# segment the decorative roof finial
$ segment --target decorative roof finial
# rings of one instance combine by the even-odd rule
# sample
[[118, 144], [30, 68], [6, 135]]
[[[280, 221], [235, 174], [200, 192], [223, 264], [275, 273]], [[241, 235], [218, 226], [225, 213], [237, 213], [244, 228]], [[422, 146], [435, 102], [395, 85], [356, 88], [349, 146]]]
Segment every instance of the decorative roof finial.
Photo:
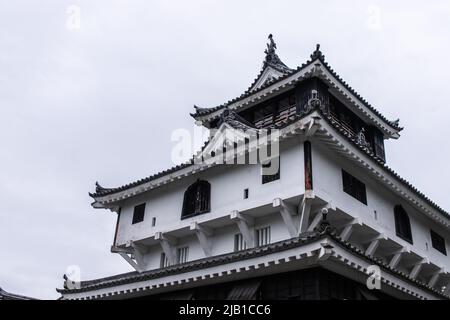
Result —
[[313, 60], [318, 59], [322, 59], [322, 61], [325, 57], [321, 51], [320, 48], [320, 44], [317, 44], [316, 47], [315, 51], [311, 54], [311, 59]]
[[271, 34], [269, 34], [268, 38], [270, 42], [267, 45], [267, 49], [265, 50], [266, 58], [267, 63], [276, 59], [275, 57], [276, 57], [275, 51], [277, 47], [276, 44], [273, 39], [273, 35]]
[[97, 193], [101, 193], [112, 189], [102, 187], [98, 182], [98, 180], [95, 184], [96, 189], [95, 187], [96, 194]]
[[274, 40], [273, 39], [273, 35], [269, 34], [268, 38], [269, 42], [265, 51], [264, 52], [266, 55], [264, 62], [263, 68], [267, 67], [268, 65], [279, 71], [283, 73], [287, 73], [291, 71], [291, 69], [286, 66], [280, 59], [276, 53], [277, 46]]

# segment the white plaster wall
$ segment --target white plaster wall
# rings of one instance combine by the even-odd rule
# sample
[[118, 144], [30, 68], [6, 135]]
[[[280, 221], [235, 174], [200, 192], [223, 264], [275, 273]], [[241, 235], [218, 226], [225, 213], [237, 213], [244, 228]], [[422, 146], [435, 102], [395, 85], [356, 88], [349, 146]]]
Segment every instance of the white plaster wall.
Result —
[[[450, 258], [431, 247], [430, 227], [446, 239], [446, 245], [448, 253], [450, 254], [450, 248], [449, 235], [448, 231], [443, 230], [439, 225], [414, 208], [401, 198], [390, 191], [372, 178], [360, 168], [356, 167], [347, 160], [341, 157], [337, 157], [337, 154], [323, 146], [318, 141], [313, 144], [313, 166], [314, 188], [316, 195], [332, 199], [334, 205], [344, 211], [352, 214], [356, 217], [360, 217], [371, 226], [375, 226], [378, 230], [382, 231], [385, 235], [409, 247], [414, 251], [422, 254], [438, 265], [450, 268]], [[360, 202], [343, 191], [342, 176], [342, 168], [366, 184], [367, 196], [367, 206]], [[396, 236], [394, 213], [394, 207], [399, 204], [402, 205], [409, 215], [413, 240], [413, 245]], [[377, 219], [374, 218], [374, 211], [377, 211]], [[428, 243], [428, 251], [426, 248], [426, 243]]]
[[[219, 229], [215, 229], [212, 239], [212, 256], [233, 252], [234, 250], [234, 236], [240, 232], [236, 225], [229, 225]], [[255, 225], [250, 229], [254, 234], [258, 228], [270, 226], [271, 230], [271, 243], [290, 238], [289, 235], [281, 218], [278, 214], [272, 214], [255, 220]], [[205, 256], [198, 240], [195, 235], [189, 235], [189, 236], [181, 238], [175, 247], [189, 247], [189, 251], [188, 260], [191, 261], [204, 258]], [[161, 245], [155, 245], [150, 247], [149, 252], [145, 256], [148, 270], [156, 269], [160, 267], [160, 262], [162, 251]]]
[[[135, 241], [153, 237], [155, 233], [188, 228], [192, 221], [201, 222], [229, 215], [232, 210], [243, 211], [272, 203], [273, 198], [288, 198], [304, 194], [304, 166], [303, 143], [302, 139], [294, 138], [281, 145], [281, 163], [280, 180], [263, 185], [261, 181], [261, 167], [257, 165], [226, 165], [219, 168], [214, 168], [195, 176], [190, 177], [128, 200], [123, 204], [117, 239], [118, 244], [124, 244], [131, 239]], [[390, 238], [409, 247], [422, 256], [428, 257], [433, 263], [450, 269], [449, 258], [432, 248], [429, 228], [431, 227], [446, 239], [446, 244], [450, 254], [449, 234], [431, 220], [367, 175], [363, 170], [341, 157], [317, 141], [312, 140], [312, 159], [314, 192], [318, 197], [330, 201], [339, 209], [361, 219], [365, 223], [378, 230]], [[184, 190], [199, 178], [207, 180], [211, 183], [211, 212], [184, 220], [180, 220]], [[214, 229], [212, 240], [212, 255], [218, 255], [234, 251], [234, 235], [240, 231], [235, 224]], [[408, 213], [411, 223], [414, 244], [411, 245], [396, 236], [393, 209], [396, 204], [401, 204]], [[368, 205], [365, 205], [344, 192], [342, 182], [342, 168], [366, 184]], [[254, 228], [271, 225], [271, 241], [276, 242], [290, 237], [286, 227], [280, 215], [275, 212], [273, 214], [256, 219]], [[195, 235], [190, 235], [179, 239], [179, 246], [189, 246], [189, 261], [206, 257]], [[153, 245], [146, 257], [149, 269], [160, 268], [161, 245]], [[147, 202], [144, 222], [133, 225], [131, 223], [134, 205]], [[243, 199], [244, 188], [249, 188], [250, 194], [249, 199]], [[151, 227], [152, 217], [157, 217], [156, 227]]]
[[[261, 165], [226, 165], [212, 169], [148, 192], [142, 195], [127, 200], [122, 205], [117, 237], [117, 244], [121, 245], [130, 240], [136, 241], [154, 236], [154, 232], [161, 232], [188, 227], [193, 220], [199, 222], [229, 215], [234, 210], [243, 211], [263, 205], [271, 204], [274, 198], [288, 198], [303, 194], [304, 190], [303, 151], [303, 143], [297, 139], [292, 139], [283, 143], [281, 147], [280, 180], [262, 185], [261, 170]], [[180, 220], [184, 193], [189, 185], [195, 182], [198, 178], [208, 180], [211, 185], [211, 212], [188, 219]], [[132, 220], [134, 206], [146, 202], [146, 207], [144, 221], [133, 225]], [[245, 188], [249, 188], [249, 199], [243, 198]], [[151, 227], [152, 217], [156, 217], [156, 227]]]

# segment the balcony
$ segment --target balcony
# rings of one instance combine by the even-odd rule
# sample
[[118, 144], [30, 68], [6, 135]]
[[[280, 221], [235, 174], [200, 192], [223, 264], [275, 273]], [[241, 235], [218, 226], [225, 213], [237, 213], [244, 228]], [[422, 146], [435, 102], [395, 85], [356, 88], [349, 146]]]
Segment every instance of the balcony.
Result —
[[277, 113], [274, 115], [275, 114], [270, 114], [260, 119], [254, 123], [257, 128], [267, 128], [273, 125], [278, 126], [288, 122], [294, 119], [297, 113], [296, 109], [296, 105], [292, 105], [287, 108], [283, 110], [281, 110]]

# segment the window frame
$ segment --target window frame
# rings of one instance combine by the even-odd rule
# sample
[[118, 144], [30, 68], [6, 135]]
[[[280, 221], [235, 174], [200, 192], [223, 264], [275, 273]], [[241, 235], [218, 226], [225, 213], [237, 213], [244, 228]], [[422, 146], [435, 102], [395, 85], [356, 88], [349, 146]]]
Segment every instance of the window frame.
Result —
[[412, 232], [411, 221], [407, 212], [401, 205], [395, 205], [394, 209], [395, 229], [397, 237], [398, 237], [411, 244], [413, 244], [413, 239]]
[[244, 238], [243, 237], [242, 233], [238, 233], [234, 234], [234, 251], [232, 252], [237, 252], [248, 249], [247, 248], [247, 245]]
[[[189, 246], [184, 246], [182, 247], [178, 247], [176, 251], [176, 260], [177, 264], [181, 264], [185, 263], [189, 261]], [[181, 254], [183, 252], [184, 252], [184, 256], [182, 257]], [[180, 258], [184, 258], [182, 262]]]
[[[348, 172], [346, 170], [342, 169], [342, 180], [343, 190], [344, 192], [360, 202], [367, 206], [368, 205], [367, 198], [367, 191], [366, 184]], [[358, 189], [361, 188], [361, 190]]]
[[[186, 190], [184, 194], [182, 207], [181, 220], [193, 217], [199, 215], [207, 213], [211, 211], [211, 185], [208, 181], [199, 179], [189, 186]], [[200, 198], [197, 198], [199, 193], [203, 193], [201, 192], [205, 193]], [[200, 208], [203, 204], [206, 207], [198, 209], [199, 206]], [[193, 208], [189, 208], [188, 206], [193, 206]], [[200, 201], [200, 204], [196, 203]], [[203, 187], [205, 189], [200, 189]]]
[[160, 268], [164, 268], [172, 266], [171, 265], [171, 264], [168, 258], [165, 253], [166, 252], [161, 252], [160, 259]]
[[[430, 229], [431, 243], [433, 248], [438, 251], [442, 254], [446, 256], [447, 256], [446, 243], [445, 238], [436, 232], [434, 230]], [[440, 245], [444, 245], [443, 246], [441, 249]], [[438, 240], [438, 243], [436, 243], [436, 240]], [[439, 242], [443, 241], [442, 242], [442, 243]]]
[[[263, 226], [256, 228], [255, 229], [255, 246], [258, 247], [264, 246], [270, 244], [272, 240], [271, 237], [271, 226], [269, 225], [267, 226]], [[268, 235], [267, 239], [267, 243], [262, 244], [261, 245], [259, 237], [260, 239], [259, 233], [263, 230], [268, 230], [267, 236]]]
[[[134, 206], [132, 220], [132, 225], [134, 225], [143, 222], [145, 218], [146, 203], [141, 203], [141, 204]], [[141, 211], [137, 212], [142, 208], [142, 213]]]

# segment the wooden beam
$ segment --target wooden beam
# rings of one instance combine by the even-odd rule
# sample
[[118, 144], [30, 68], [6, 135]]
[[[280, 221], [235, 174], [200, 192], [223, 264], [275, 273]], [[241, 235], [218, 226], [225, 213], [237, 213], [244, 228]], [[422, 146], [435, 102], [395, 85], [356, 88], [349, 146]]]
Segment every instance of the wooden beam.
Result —
[[230, 215], [230, 219], [235, 220], [244, 220], [249, 226], [253, 226], [254, 224], [254, 218], [246, 215], [241, 214], [239, 211], [235, 210], [233, 211], [232, 211]]
[[409, 253], [410, 251], [411, 250], [407, 247], [402, 247], [401, 249], [393, 253], [393, 256], [389, 264], [390, 267], [394, 269], [397, 268], [398, 264], [399, 264], [404, 253]]
[[420, 272], [424, 264], [428, 263], [428, 260], [426, 259], [422, 259], [422, 260], [416, 263], [409, 275], [411, 279], [416, 279]]
[[141, 272], [142, 271], [136, 262], [124, 252], [118, 252], [120, 256], [132, 266], [137, 272]]
[[212, 242], [211, 240], [212, 230], [208, 228], [200, 226], [197, 222], [193, 222], [190, 226], [190, 230], [193, 230], [196, 234], [197, 237], [206, 257], [208, 257], [212, 255]]
[[174, 245], [175, 245], [175, 239], [169, 236], [162, 233], [163, 232], [158, 232], [156, 233], [155, 234], [155, 240], [159, 240], [161, 247], [170, 264], [175, 264], [176, 262], [176, 253]]
[[297, 228], [294, 223], [292, 216], [296, 214], [295, 208], [294, 208], [286, 203], [281, 199], [277, 198], [273, 200], [273, 207], [278, 209], [286, 226], [291, 237], [292, 238], [297, 236], [298, 232]]
[[346, 226], [343, 230], [340, 235], [340, 237], [343, 241], [347, 241], [350, 237], [352, 233], [353, 229], [353, 225], [351, 224], [347, 226]]
[[390, 267], [394, 269], [397, 267], [401, 259], [402, 255], [402, 253], [398, 253], [394, 255], [391, 260], [389, 264]]
[[254, 234], [250, 228], [251, 227], [249, 226], [254, 224], [254, 220], [248, 217], [245, 217], [237, 211], [233, 211], [230, 216], [232, 220], [236, 221], [238, 227], [241, 233], [246, 244], [247, 248], [251, 248], [255, 247], [255, 239]]
[[353, 219], [347, 224], [343, 226], [345, 227], [344, 228], [340, 235], [340, 237], [343, 241], [347, 241], [350, 237], [353, 232], [355, 224], [356, 225], [362, 225], [362, 223], [360, 219], [355, 219], [357, 218]]
[[131, 242], [131, 246], [133, 249], [133, 254], [135, 258], [137, 264], [140, 270], [145, 270], [146, 268], [146, 264], [144, 256], [144, 254], [146, 251], [146, 249], [141, 246], [136, 244], [133, 242]]
[[428, 283], [428, 286], [433, 287], [434, 287], [439, 279], [440, 275], [446, 272], [445, 271], [444, 269], [440, 269], [434, 273]]
[[372, 241], [366, 250], [365, 253], [367, 256], [373, 256], [375, 253], [380, 243], [380, 239], [377, 239]]
[[305, 193], [303, 197], [302, 202], [299, 208], [300, 219], [299, 226], [297, 230], [297, 235], [298, 235], [307, 231], [308, 226], [310, 217], [311, 207], [311, 202], [314, 197], [314, 195], [310, 192], [306, 192], [305, 190]]
[[311, 232], [312, 231], [317, 227], [322, 220], [323, 219], [323, 215], [328, 213], [328, 206], [324, 206], [319, 210], [311, 223], [308, 228], [307, 231]]

